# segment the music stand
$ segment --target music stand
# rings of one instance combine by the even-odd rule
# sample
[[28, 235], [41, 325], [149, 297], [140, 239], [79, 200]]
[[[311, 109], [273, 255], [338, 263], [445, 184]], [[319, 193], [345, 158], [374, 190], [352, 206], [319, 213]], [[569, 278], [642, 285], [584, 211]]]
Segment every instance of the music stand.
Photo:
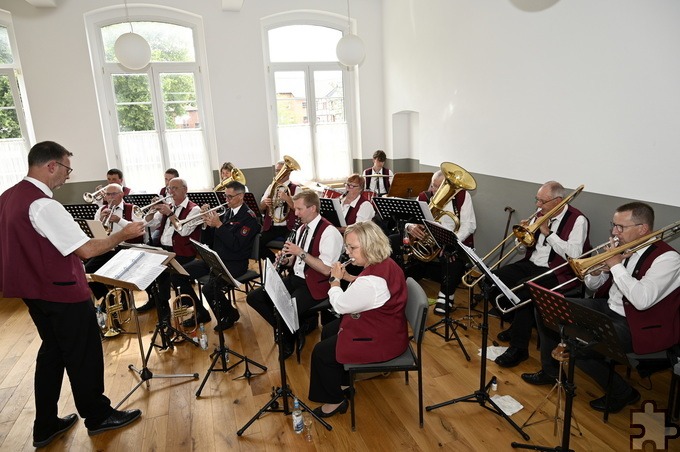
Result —
[[199, 207], [205, 204], [209, 204], [210, 208], [214, 208], [221, 204], [219, 200], [216, 192], [191, 192], [186, 194], [189, 200], [193, 202], [199, 206]]
[[[262, 214], [259, 208], [258, 202], [255, 198], [254, 194], [251, 192], [245, 192], [243, 202], [256, 214], [257, 218], [261, 218]], [[226, 202], [226, 196], [224, 201], [221, 202]]]
[[433, 173], [431, 172], [412, 172], [407, 173], [396, 173], [390, 185], [387, 197], [412, 198], [417, 196], [421, 192], [428, 190]]
[[86, 219], [80, 218], [74, 218], [74, 219], [86, 235], [90, 238], [95, 238], [95, 236], [90, 227]]
[[434, 220], [426, 202], [421, 201], [399, 198], [373, 197], [372, 200], [378, 212], [383, 219], [391, 218], [397, 225], [397, 231], [401, 234], [404, 228], [405, 223], [409, 222], [414, 223], [420, 223], [425, 219]]
[[562, 441], [560, 446], [552, 447], [538, 446], [513, 442], [511, 447], [545, 451], [569, 451], [573, 398], [575, 394], [574, 376], [575, 362], [578, 355], [587, 349], [591, 349], [611, 359], [621, 363], [627, 363], [628, 359], [621, 347], [612, 321], [607, 315], [600, 312], [570, 301], [561, 294], [542, 287], [529, 281], [527, 285], [544, 325], [560, 334], [562, 343], [566, 344], [565, 352], [569, 352], [567, 380], [565, 387], [566, 398], [564, 412], [564, 425], [562, 433]]
[[[450, 304], [447, 299], [445, 302], [445, 314], [443, 318], [434, 324], [426, 328], [426, 330], [434, 333], [445, 339], [445, 342], [449, 342], [452, 337], [449, 333], [451, 333], [458, 343], [465, 356], [467, 361], [471, 360], [457, 332], [457, 326], [467, 330], [466, 326], [458, 321], [450, 317]], [[424, 225], [426, 229], [432, 236], [439, 247], [443, 250], [445, 266], [445, 274], [449, 276], [449, 260], [453, 251], [446, 251], [447, 244], [450, 249], [458, 245], [458, 239], [456, 234], [438, 223], [430, 220], [425, 220]], [[441, 334], [438, 330], [442, 324], [445, 328], [445, 333]]]
[[[275, 307], [274, 312], [277, 324], [276, 337], [276, 342], [278, 346], [281, 378], [281, 386], [274, 389], [271, 398], [242, 428], [237, 431], [237, 436], [242, 436], [246, 429], [265, 412], [282, 412], [286, 415], [290, 414], [288, 402], [288, 398], [296, 398], [287, 383], [285, 360], [282, 350], [283, 338], [283, 329], [282, 316], [286, 326], [294, 335], [299, 328], [295, 301], [291, 298], [281, 278], [271, 262], [267, 259], [265, 272], [267, 276], [265, 280], [265, 290], [272, 300]], [[298, 398], [300, 407], [306, 411], [329, 431], [333, 428]], [[283, 409], [279, 408], [278, 398], [283, 398]]]
[[155, 337], [162, 331], [162, 322], [157, 323], [148, 352], [144, 352], [138, 316], [134, 301], [134, 291], [144, 290], [174, 259], [175, 254], [162, 251], [146, 250], [138, 249], [134, 250], [128, 249], [119, 252], [95, 273], [91, 275], [92, 280], [125, 289], [128, 293], [128, 298], [134, 313], [139, 347], [142, 360], [142, 368], [138, 369], [132, 364], [128, 365], [128, 369], [140, 375], [140, 380], [114, 408], [118, 409], [144, 382], [150, 388], [149, 380], [156, 378], [189, 378], [198, 379], [198, 373], [188, 374], [155, 374], [149, 369], [148, 364]]
[[347, 225], [343, 214], [342, 209], [339, 198], [320, 198], [320, 215], [328, 220], [336, 227], [346, 227]]
[[[523, 431], [521, 427], [514, 422], [491, 398], [489, 394], [490, 387], [496, 378], [495, 376], [486, 384], [486, 371], [488, 332], [488, 314], [489, 308], [488, 293], [484, 298], [484, 304], [482, 322], [480, 326], [482, 333], [480, 377], [479, 388], [474, 392], [468, 395], [426, 407], [426, 411], [431, 411], [438, 408], [460, 402], [478, 403], [482, 407], [504, 418], [512, 427], [516, 429], [525, 440], [529, 440], [530, 436]], [[469, 247], [459, 242], [459, 247], [469, 256], [471, 260], [487, 278], [494, 281], [498, 287], [509, 299], [513, 299], [519, 301], [516, 295], [497, 277], [492, 273], [479, 256]], [[486, 406], [487, 402], [490, 406]]]
[[149, 194], [143, 193], [145, 194], [130, 194], [124, 197], [124, 202], [126, 202], [141, 207], [146, 206], [152, 203], [154, 198], [160, 196], [155, 194]]
[[[226, 347], [223, 330], [218, 329], [219, 344], [210, 356], [212, 360], [211, 364], [204, 378], [195, 395], [198, 399], [210, 375], [214, 371], [221, 371], [225, 373], [241, 363], [245, 361], [245, 370], [243, 375], [236, 378], [245, 378], [249, 381], [252, 376], [260, 375], [261, 373], [254, 374], [249, 371], [249, 362], [266, 372], [266, 367]], [[225, 266], [219, 255], [205, 245], [192, 239], [190, 239], [197, 252], [210, 269], [210, 278], [222, 279], [228, 287], [234, 288], [240, 285], [233, 277]], [[215, 293], [213, 293], [214, 306], [213, 304], [214, 313], [218, 320], [218, 324], [221, 320], [220, 305]], [[229, 353], [230, 354], [240, 359], [235, 363], [227, 366]], [[217, 360], [221, 360], [221, 368], [216, 368]], [[217, 289], [213, 283], [213, 288], [216, 293]]]
[[63, 207], [75, 218], [90, 219], [94, 219], [96, 213], [99, 208], [100, 207], [96, 204], [87, 203], [89, 204], [67, 204]]

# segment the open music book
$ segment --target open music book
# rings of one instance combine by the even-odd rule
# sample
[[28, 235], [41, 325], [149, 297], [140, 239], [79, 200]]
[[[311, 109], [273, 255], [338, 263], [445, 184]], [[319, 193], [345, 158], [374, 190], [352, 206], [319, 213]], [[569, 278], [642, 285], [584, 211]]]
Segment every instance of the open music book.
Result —
[[[138, 249], [128, 249], [120, 251], [103, 266], [93, 274], [112, 281], [121, 281], [133, 284], [140, 290], [146, 289], [167, 267], [166, 262], [169, 256], [168, 253], [149, 252]], [[109, 282], [114, 286], [117, 282]]]

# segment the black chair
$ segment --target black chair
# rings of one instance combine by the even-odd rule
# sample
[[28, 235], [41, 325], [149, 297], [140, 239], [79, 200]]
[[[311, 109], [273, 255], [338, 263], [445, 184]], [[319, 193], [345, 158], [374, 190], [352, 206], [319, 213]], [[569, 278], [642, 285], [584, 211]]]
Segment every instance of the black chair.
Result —
[[423, 416], [422, 354], [422, 340], [424, 335], [428, 306], [428, 298], [422, 287], [410, 276], [407, 280], [408, 296], [406, 308], [406, 317], [412, 331], [415, 344], [415, 352], [413, 345], [409, 343], [407, 349], [401, 356], [385, 362], [364, 364], [345, 364], [344, 369], [349, 372], [350, 387], [349, 391], [350, 395], [351, 427], [355, 432], [355, 392], [354, 385], [356, 374], [361, 373], [378, 373], [403, 371], [405, 375], [405, 384], [409, 385], [409, 371], [416, 371], [418, 375], [419, 424], [422, 429], [424, 423]]

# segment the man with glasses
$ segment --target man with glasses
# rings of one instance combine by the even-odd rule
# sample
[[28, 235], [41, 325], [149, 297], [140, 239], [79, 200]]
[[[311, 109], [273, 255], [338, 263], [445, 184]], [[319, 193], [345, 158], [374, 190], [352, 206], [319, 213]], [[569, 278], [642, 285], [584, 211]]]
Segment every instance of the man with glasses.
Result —
[[[296, 302], [298, 317], [305, 320], [305, 313], [319, 302], [327, 298], [330, 286], [329, 277], [332, 264], [338, 262], [343, 248], [343, 237], [333, 225], [319, 214], [320, 202], [317, 194], [310, 190], [304, 190], [293, 197], [295, 215], [301, 220], [301, 226], [297, 229], [294, 241], [286, 241], [277, 258], [281, 258], [283, 266], [292, 266], [292, 270], [284, 280], [287, 289]], [[254, 309], [271, 325], [276, 329], [276, 321], [273, 302], [262, 287], [248, 293], [247, 303]], [[294, 351], [294, 337], [284, 326], [284, 342], [281, 347], [284, 359], [289, 357]], [[318, 316], [307, 317], [315, 327], [318, 323]]]
[[0, 241], [0, 290], [5, 298], [22, 298], [37, 329], [42, 342], [36, 359], [34, 391], [35, 407], [35, 419], [33, 427], [33, 447], [45, 447], [76, 424], [79, 416], [71, 414], [63, 418], [58, 417], [59, 401], [65, 370], [69, 379], [74, 402], [80, 416], [84, 418], [90, 436], [130, 424], [141, 415], [141, 410], [119, 411], [114, 409], [104, 393], [104, 363], [100, 334], [81, 259], [88, 259], [110, 250], [123, 241], [142, 235], [145, 229], [142, 222], [133, 222], [104, 239], [89, 239], [61, 204], [53, 199], [53, 190], [60, 188], [68, 179], [71, 172], [70, 158], [73, 154], [57, 143], [47, 141], [35, 144], [28, 153], [28, 176], [0, 195], [0, 229], [5, 234]]
[[[233, 181], [226, 184], [225, 195], [228, 207], [222, 217], [213, 212], [206, 213], [204, 217], [206, 227], [201, 240], [217, 253], [233, 277], [237, 278], [247, 271], [255, 239], [261, 228], [255, 214], [243, 201], [245, 186], [239, 182]], [[203, 288], [202, 292], [216, 316], [219, 308], [220, 317], [214, 329], [219, 332], [231, 328], [240, 317], [239, 312], [225, 295], [222, 290], [225, 284], [222, 278], [211, 278]], [[189, 276], [173, 274], [171, 279], [175, 287], [179, 287], [181, 292], [192, 297], [196, 306], [198, 323], [210, 322], [210, 315], [196, 294], [191, 284], [192, 279], [197, 279], [210, 273], [210, 268], [203, 260], [195, 259], [183, 265]], [[184, 327], [195, 327], [194, 319], [190, 319], [184, 322]]]
[[[648, 353], [665, 350], [678, 343], [680, 296], [680, 254], [663, 241], [658, 241], [633, 252], [626, 251], [626, 245], [654, 232], [654, 211], [649, 205], [639, 202], [632, 202], [616, 208], [611, 226], [610, 248], [620, 247], [622, 253], [612, 255], [604, 262], [605, 267], [586, 275], [584, 281], [587, 288], [596, 292], [594, 299], [568, 299], [573, 302], [602, 312], [612, 319], [618, 338], [625, 352]], [[559, 339], [555, 333], [545, 327], [537, 314], [537, 323], [541, 346], [541, 370], [535, 373], [521, 375], [525, 381], [532, 384], [554, 384], [557, 377], [558, 363], [550, 356]], [[630, 405], [635, 404], [640, 398], [640, 393], [632, 387], [616, 372], [612, 372], [609, 412], [615, 413]], [[601, 355], [595, 354], [576, 360], [576, 365], [595, 380], [602, 389], [606, 390], [610, 373], [610, 366]], [[590, 401], [591, 407], [598, 411], [605, 411], [605, 396]]]
[[[345, 221], [348, 226], [355, 223], [373, 220], [375, 213], [372, 203], [368, 201], [366, 197], [362, 196], [365, 184], [364, 178], [357, 174], [352, 174], [347, 180], [345, 184], [346, 192], [341, 198], [341, 206]], [[341, 233], [344, 233], [345, 227], [338, 228]]]
[[[591, 249], [589, 238], [589, 221], [579, 210], [570, 205], [565, 205], [552, 214], [550, 219], [541, 224], [534, 245], [526, 250], [526, 255], [522, 260], [502, 267], [494, 272], [508, 287], [512, 288], [522, 283], [564, 263], [568, 257], [576, 258]], [[534, 321], [534, 305], [528, 304], [509, 313], [512, 320], [511, 328], [498, 334], [498, 339], [504, 342], [510, 341], [510, 345], [504, 353], [496, 358], [495, 362], [502, 367], [514, 367], [529, 357], [528, 346]], [[527, 226], [557, 207], [566, 196], [566, 191], [560, 183], [550, 180], [540, 187], [535, 198], [535, 202], [538, 209], [535, 218], [530, 221], [523, 220], [520, 225]], [[547, 274], [535, 281], [542, 286], [551, 288], [574, 277], [569, 266], [564, 266], [555, 272]], [[528, 289], [524, 288], [516, 292], [521, 301], [531, 299]], [[490, 300], [494, 300], [499, 292], [495, 287], [487, 291]], [[569, 290], [575, 286], [571, 285], [561, 290]]]

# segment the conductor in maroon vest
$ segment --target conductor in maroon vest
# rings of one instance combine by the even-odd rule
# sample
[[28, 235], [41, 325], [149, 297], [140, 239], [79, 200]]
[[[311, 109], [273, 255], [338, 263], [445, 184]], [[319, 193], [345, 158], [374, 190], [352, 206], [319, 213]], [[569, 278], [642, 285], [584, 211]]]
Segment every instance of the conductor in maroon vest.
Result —
[[[133, 205], [124, 201], [124, 194], [123, 187], [118, 184], [109, 184], [105, 189], [104, 196], [108, 203], [100, 207], [95, 215], [95, 219], [97, 219], [110, 228], [112, 233], [118, 232], [131, 222], [142, 222], [144, 219], [135, 215]], [[117, 248], [88, 260], [85, 266], [86, 273], [94, 273], [110, 260], [117, 253], [119, 249]], [[89, 285], [96, 299], [104, 297], [108, 291], [107, 287], [103, 283], [97, 282], [90, 282]], [[144, 236], [130, 238], [125, 242], [132, 243], [144, 243]]]
[[[275, 256], [274, 252], [265, 245], [270, 242], [276, 240], [285, 240], [293, 229], [296, 218], [293, 206], [293, 197], [297, 191], [297, 186], [290, 181], [287, 175], [283, 180], [279, 181], [279, 186], [274, 197], [270, 196], [273, 186], [273, 181], [266, 189], [260, 203], [260, 209], [264, 214], [262, 230], [261, 236], [260, 257], [264, 259], [274, 260]], [[275, 168], [276, 175], [283, 167], [285, 163], [283, 160], [276, 163]], [[269, 210], [273, 210], [275, 218], [282, 221], [275, 221]]]
[[[551, 288], [574, 277], [573, 273], [567, 264], [554, 273], [547, 272], [565, 262], [568, 257], [577, 258], [590, 249], [589, 234], [589, 221], [580, 211], [570, 205], [566, 205], [552, 214], [550, 219], [542, 223], [536, 234], [535, 246], [527, 249], [525, 257], [520, 261], [502, 267], [494, 272], [510, 289], [520, 283], [539, 275], [547, 273], [535, 282], [544, 287]], [[498, 340], [510, 341], [510, 345], [504, 353], [496, 358], [495, 362], [502, 367], [514, 367], [529, 357], [528, 346], [534, 321], [534, 306], [530, 303], [515, 310], [510, 329], [498, 334]], [[539, 218], [555, 209], [566, 196], [566, 191], [560, 183], [550, 180], [540, 187], [535, 198]], [[516, 292], [521, 301], [531, 299], [528, 289], [524, 288]], [[492, 290], [490, 299], [495, 300], [498, 291]], [[565, 290], [579, 285], [577, 283], [561, 289]], [[522, 225], [529, 225], [528, 221], [523, 221]]]
[[[146, 217], [149, 226], [152, 230], [157, 227], [159, 231], [160, 246], [165, 250], [176, 253], [175, 258], [179, 264], [183, 265], [193, 260], [197, 254], [190, 240], [200, 241], [201, 229], [197, 224], [183, 224], [179, 230], [175, 230], [173, 226], [174, 219], [181, 221], [191, 217], [198, 217], [202, 209], [187, 197], [188, 189], [186, 181], [181, 178], [174, 178], [168, 183], [167, 191], [172, 197], [171, 203], [158, 203]], [[159, 298], [159, 305], [164, 311], [158, 314], [166, 319], [169, 315], [170, 281], [169, 271], [165, 271], [157, 279]], [[137, 310], [143, 312], [155, 307], [155, 303], [151, 300], [141, 307]]]
[[[329, 417], [337, 413], [343, 413], [347, 410], [348, 404], [343, 391], [349, 383], [349, 378], [343, 367], [345, 363], [360, 364], [386, 361], [401, 355], [408, 346], [408, 335], [405, 311], [408, 294], [404, 273], [397, 263], [389, 257], [391, 251], [389, 241], [378, 225], [372, 222], [363, 222], [348, 226], [345, 235], [345, 247], [350, 258], [354, 259], [354, 264], [364, 269], [356, 277], [346, 273], [338, 262], [332, 267], [328, 296], [333, 309], [343, 316], [324, 326], [320, 342], [314, 348], [311, 361], [309, 399], [324, 404], [313, 411], [320, 417]], [[346, 291], [342, 290], [340, 282], [343, 278], [352, 283]]]
[[106, 252], [125, 240], [142, 235], [144, 231], [144, 223], [133, 223], [103, 239], [89, 239], [60, 203], [52, 199], [53, 190], [61, 187], [69, 177], [72, 153], [57, 143], [46, 141], [34, 145], [28, 155], [28, 176], [0, 195], [0, 290], [5, 298], [22, 298], [37, 329], [42, 342], [36, 361], [34, 393], [36, 410], [33, 431], [33, 447], [43, 447], [77, 423], [78, 415], [71, 414], [63, 418], [58, 417], [59, 398], [65, 369], [68, 375], [76, 407], [91, 435], [127, 425], [141, 415], [140, 410], [116, 411], [104, 394], [104, 367], [99, 328], [81, 260], [93, 257]]
[[[293, 197], [295, 215], [300, 219], [301, 223], [297, 230], [294, 240], [286, 241], [277, 258], [283, 266], [291, 267], [288, 275], [283, 281], [292, 297], [296, 299], [298, 318], [304, 318], [306, 311], [328, 297], [330, 266], [339, 261], [343, 246], [342, 236], [333, 225], [319, 214], [320, 202], [317, 194], [310, 190], [303, 190]], [[247, 303], [254, 309], [271, 325], [276, 328], [276, 320], [273, 303], [262, 287], [248, 293]], [[293, 353], [294, 337], [284, 325], [284, 342], [282, 346], [282, 353], [286, 359]]]
[[[626, 353], [634, 352], [640, 354], [651, 353], [667, 349], [680, 342], [680, 254], [666, 243], [661, 241], [643, 247], [630, 254], [625, 245], [654, 232], [654, 210], [643, 202], [631, 202], [617, 208], [611, 223], [610, 247], [620, 247], [621, 252], [606, 259], [604, 268], [587, 274], [584, 279], [587, 288], [597, 292], [594, 299], [569, 298], [569, 300], [606, 314], [612, 320], [620, 343]], [[537, 314], [537, 321], [541, 347], [541, 371], [534, 373], [523, 374], [522, 378], [530, 384], [554, 384], [558, 366], [551, 356], [559, 338], [544, 326]], [[635, 404], [640, 398], [640, 393], [632, 387], [617, 372], [612, 372], [609, 412], [617, 412], [629, 405]], [[610, 366], [600, 354], [577, 359], [575, 364], [595, 380], [604, 391], [607, 387]], [[605, 396], [590, 402], [591, 407], [598, 411], [605, 411]]]

